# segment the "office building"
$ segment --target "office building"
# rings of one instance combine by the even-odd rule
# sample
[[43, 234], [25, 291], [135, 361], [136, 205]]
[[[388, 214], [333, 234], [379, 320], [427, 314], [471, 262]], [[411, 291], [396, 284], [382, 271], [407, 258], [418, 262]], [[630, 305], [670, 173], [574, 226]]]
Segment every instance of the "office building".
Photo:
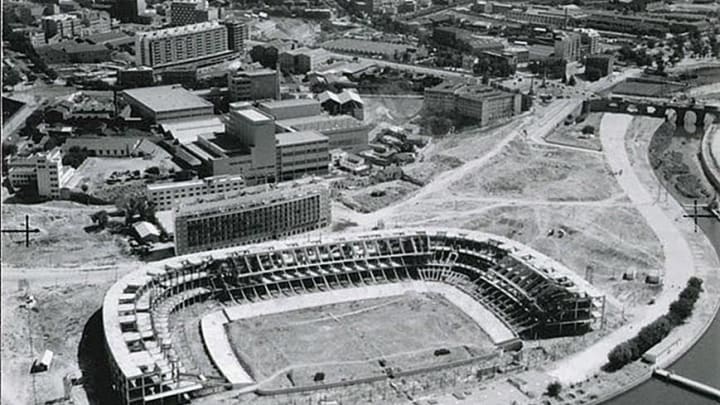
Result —
[[43, 16], [41, 22], [46, 41], [51, 38], [57, 36], [61, 38], [71, 39], [80, 36], [82, 24], [80, 18], [74, 15], [68, 14], [57, 14], [55, 15]]
[[271, 99], [280, 100], [280, 82], [279, 71], [266, 69], [251, 71], [237, 71], [228, 73], [228, 90], [231, 102], [242, 101], [252, 101], [264, 99]]
[[326, 227], [331, 223], [331, 216], [329, 191], [326, 185], [305, 181], [245, 188], [240, 195], [215, 201], [180, 205], [174, 210], [175, 234], [175, 251], [177, 255], [254, 243], [286, 237]]
[[206, 22], [152, 31], [137, 33], [136, 46], [136, 57], [138, 65], [154, 67], [194, 61], [228, 52], [228, 45], [227, 28], [217, 22]]
[[156, 183], [146, 185], [145, 195], [148, 201], [153, 203], [157, 210], [168, 210], [183, 204], [204, 199], [215, 199], [219, 197], [225, 197], [231, 194], [236, 194], [245, 188], [245, 181], [243, 177], [238, 175], [227, 175], [223, 176], [215, 176], [192, 180], [178, 182]]
[[262, 102], [258, 105], [258, 108], [276, 120], [281, 120], [318, 115], [322, 112], [320, 104], [317, 100], [313, 99], [301, 98], [303, 99], [291, 99]]
[[249, 39], [249, 22], [247, 21], [236, 18], [230, 18], [220, 22], [227, 28], [228, 40], [228, 45], [229, 49], [242, 53], [245, 53], [245, 44]]
[[165, 120], [183, 118], [212, 115], [214, 111], [214, 106], [206, 100], [177, 85], [148, 87], [124, 90], [120, 95], [123, 101], [132, 107], [134, 113], [154, 123]]
[[555, 56], [570, 62], [579, 60], [581, 57], [581, 37], [579, 33], [573, 32], [566, 32], [563, 31], [556, 33], [554, 40], [554, 50]]
[[500, 90], [488, 86], [482, 85], [448, 82], [443, 82], [437, 86], [425, 89], [424, 108], [430, 111], [439, 112], [453, 112], [469, 118], [477, 119], [482, 127], [500, 119], [510, 117], [519, 114], [521, 110], [521, 95]]
[[207, 0], [173, 0], [170, 5], [170, 22], [172, 26], [180, 26], [194, 24], [208, 21], [208, 4]]
[[116, 0], [112, 6], [112, 16], [125, 23], [141, 22], [141, 18], [146, 12], [146, 0]]
[[584, 56], [593, 55], [601, 53], [600, 44], [600, 35], [596, 30], [592, 29], [585, 28], [581, 28], [574, 31], [580, 35], [581, 47], [581, 55]]
[[286, 50], [278, 54], [278, 61], [280, 68], [283, 72], [291, 72], [297, 74], [305, 74], [311, 71], [318, 71], [323, 65], [327, 65], [328, 60], [332, 59], [332, 55], [327, 51], [323, 49], [318, 49], [300, 48], [298, 49]]
[[60, 198], [60, 189], [65, 182], [73, 175], [74, 169], [68, 166], [63, 166], [61, 149], [57, 148], [51, 151], [34, 153], [26, 156], [15, 156], [8, 160], [8, 178], [11, 186], [15, 189], [19, 189], [27, 187], [35, 187], [39, 196], [54, 199]]
[[279, 133], [274, 136], [277, 141], [277, 163], [278, 181], [286, 181], [300, 178], [308, 176], [318, 176], [327, 175], [330, 161], [328, 137], [312, 130], [307, 131], [287, 132]]

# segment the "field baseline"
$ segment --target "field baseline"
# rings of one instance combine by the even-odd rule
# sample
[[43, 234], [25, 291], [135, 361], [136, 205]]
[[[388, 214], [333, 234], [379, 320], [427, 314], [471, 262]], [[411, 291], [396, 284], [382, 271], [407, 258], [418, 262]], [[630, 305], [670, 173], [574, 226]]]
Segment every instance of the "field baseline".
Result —
[[440, 282], [420, 281], [407, 282], [341, 289], [280, 298], [230, 307], [204, 316], [201, 321], [201, 331], [204, 342], [212, 361], [224, 377], [232, 384], [238, 386], [246, 386], [255, 382], [234, 354], [224, 324], [243, 319], [339, 303], [401, 295], [407, 292], [438, 293], [469, 316], [487, 333], [493, 343], [499, 346], [518, 337], [503, 322], [481, 304], [468, 295], [454, 287]]

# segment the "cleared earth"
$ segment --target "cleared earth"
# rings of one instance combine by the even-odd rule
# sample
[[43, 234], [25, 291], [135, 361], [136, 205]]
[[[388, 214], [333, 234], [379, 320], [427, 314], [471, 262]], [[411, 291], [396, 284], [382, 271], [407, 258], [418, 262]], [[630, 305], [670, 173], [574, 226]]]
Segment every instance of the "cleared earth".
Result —
[[[471, 318], [440, 295], [430, 294], [404, 294], [404, 295], [323, 306], [236, 321], [226, 326], [230, 341], [242, 363], [248, 365], [254, 377], [262, 382], [266, 389], [310, 385], [320, 382], [331, 382], [383, 375], [389, 371], [394, 372], [436, 365], [491, 353], [494, 347], [489, 338]], [[437, 349], [447, 349], [447, 353], [438, 353]]]

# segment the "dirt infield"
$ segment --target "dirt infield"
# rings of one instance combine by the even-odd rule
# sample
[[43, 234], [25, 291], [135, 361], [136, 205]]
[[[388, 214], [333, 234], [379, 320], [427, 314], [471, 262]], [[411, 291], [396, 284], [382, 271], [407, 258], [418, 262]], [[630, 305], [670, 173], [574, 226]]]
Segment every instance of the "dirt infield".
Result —
[[[470, 317], [439, 294], [410, 292], [403, 295], [332, 304], [235, 321], [227, 325], [228, 336], [238, 357], [251, 368], [253, 376], [266, 388], [279, 388], [313, 384], [322, 372], [322, 383], [382, 375], [390, 370], [399, 371], [459, 360], [490, 352], [495, 348], [487, 334]], [[444, 348], [449, 352], [436, 355], [435, 350]]]

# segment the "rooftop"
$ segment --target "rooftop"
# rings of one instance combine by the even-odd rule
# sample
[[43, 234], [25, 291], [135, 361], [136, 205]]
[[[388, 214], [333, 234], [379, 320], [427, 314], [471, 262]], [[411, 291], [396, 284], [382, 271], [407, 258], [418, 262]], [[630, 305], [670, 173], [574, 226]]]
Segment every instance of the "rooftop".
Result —
[[278, 125], [286, 128], [290, 128], [298, 130], [303, 130], [330, 131], [341, 129], [353, 128], [357, 128], [365, 126], [365, 124], [353, 117], [346, 115], [338, 115], [334, 116], [324, 115], [316, 115], [314, 116], [310, 116], [277, 121]]
[[159, 30], [142, 32], [137, 32], [138, 38], [161, 38], [181, 35], [195, 33], [213, 29], [226, 28], [217, 21], [212, 21], [210, 22], [204, 22], [200, 23], [168, 28]]
[[278, 146], [287, 146], [310, 143], [328, 141], [327, 137], [314, 130], [307, 130], [309, 131], [288, 132], [284, 132], [275, 134]]
[[177, 85], [168, 85], [166, 86], [160, 86], [140, 88], [124, 90], [123, 93], [155, 112], [162, 112], [212, 107], [212, 103], [204, 99], [193, 94], [181, 86]]
[[318, 104], [318, 101], [314, 99], [304, 98], [294, 99], [278, 100], [263, 102], [259, 104], [260, 107], [266, 109], [282, 108], [287, 107], [294, 107], [299, 106], [314, 105]]
[[213, 115], [211, 116], [205, 116], [171, 120], [163, 121], [159, 123], [163, 131], [170, 134], [181, 143], [188, 143], [196, 140], [197, 136], [206, 135], [212, 135], [216, 133], [224, 132], [225, 126], [221, 116]]
[[331, 100], [340, 104], [344, 104], [351, 101], [356, 102], [360, 104], [364, 103], [362, 99], [357, 92], [350, 90], [345, 89], [340, 93], [336, 93], [328, 91], [319, 94], [317, 97], [320, 102], [323, 103], [328, 100]]
[[272, 118], [256, 109], [252, 108], [245, 109], [236, 109], [231, 111], [231, 115], [236, 114], [241, 116], [245, 119], [251, 121], [255, 123], [269, 122], [273, 120]]

